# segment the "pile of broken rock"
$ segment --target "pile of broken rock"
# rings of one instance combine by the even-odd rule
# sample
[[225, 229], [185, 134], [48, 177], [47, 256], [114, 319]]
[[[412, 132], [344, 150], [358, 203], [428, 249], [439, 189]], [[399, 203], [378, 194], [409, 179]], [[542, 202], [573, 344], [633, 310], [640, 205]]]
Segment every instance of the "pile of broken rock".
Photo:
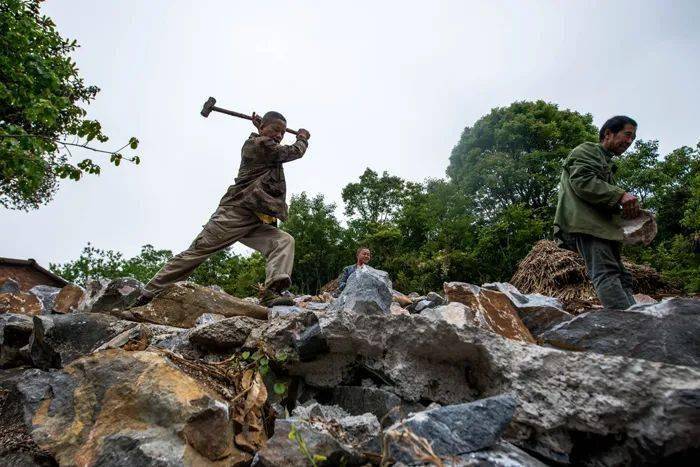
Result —
[[507, 283], [476, 285], [454, 282], [444, 284], [444, 294], [404, 295], [394, 291], [386, 274], [367, 267], [351, 277], [341, 296], [297, 297], [297, 307], [262, 308], [252, 299], [239, 299], [214, 288], [185, 282], [174, 284], [145, 307], [128, 308], [143, 286], [135, 280], [93, 281], [85, 289], [72, 285], [59, 290], [36, 290], [25, 294], [5, 284], [0, 299], [0, 465], [210, 465], [214, 466], [391, 465], [680, 465], [694, 461], [700, 453], [700, 299], [675, 298], [622, 311], [596, 310], [573, 317], [554, 298], [523, 294]]

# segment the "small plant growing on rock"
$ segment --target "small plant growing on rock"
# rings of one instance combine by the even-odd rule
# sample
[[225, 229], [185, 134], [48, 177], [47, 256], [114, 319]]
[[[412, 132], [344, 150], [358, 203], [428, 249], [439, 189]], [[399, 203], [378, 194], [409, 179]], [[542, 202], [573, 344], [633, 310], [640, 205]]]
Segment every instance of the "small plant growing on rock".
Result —
[[328, 459], [324, 456], [319, 454], [311, 454], [306, 443], [301, 434], [297, 429], [295, 425], [292, 423], [288, 438], [291, 440], [296, 442], [298, 447], [300, 451], [309, 461], [313, 467], [317, 467], [318, 463], [326, 461]]

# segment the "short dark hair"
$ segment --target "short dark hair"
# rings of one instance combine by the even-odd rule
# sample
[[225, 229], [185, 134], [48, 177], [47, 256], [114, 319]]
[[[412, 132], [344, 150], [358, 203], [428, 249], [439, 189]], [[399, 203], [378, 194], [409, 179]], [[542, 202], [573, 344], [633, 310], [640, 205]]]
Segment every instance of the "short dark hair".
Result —
[[627, 116], [614, 116], [606, 121], [600, 129], [599, 136], [599, 141], [603, 141], [606, 130], [610, 130], [614, 134], [619, 132], [626, 126], [624, 125], [630, 124], [637, 128], [637, 122], [631, 118]]
[[359, 254], [364, 250], [367, 250], [371, 252], [370, 248], [363, 246], [356, 250], [356, 257], [360, 255]]
[[281, 113], [274, 111], [268, 111], [263, 115], [261, 124], [264, 126], [270, 123], [274, 120], [281, 120], [285, 122], [286, 124], [286, 119]]

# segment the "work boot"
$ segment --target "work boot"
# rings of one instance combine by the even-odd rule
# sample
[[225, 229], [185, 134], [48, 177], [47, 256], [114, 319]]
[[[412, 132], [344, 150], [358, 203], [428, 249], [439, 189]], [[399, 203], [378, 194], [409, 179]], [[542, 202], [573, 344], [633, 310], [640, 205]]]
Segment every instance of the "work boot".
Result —
[[275, 306], [292, 306], [295, 304], [293, 299], [290, 297], [284, 296], [272, 288], [268, 287], [261, 292], [260, 297], [260, 305], [266, 307], [271, 308]]

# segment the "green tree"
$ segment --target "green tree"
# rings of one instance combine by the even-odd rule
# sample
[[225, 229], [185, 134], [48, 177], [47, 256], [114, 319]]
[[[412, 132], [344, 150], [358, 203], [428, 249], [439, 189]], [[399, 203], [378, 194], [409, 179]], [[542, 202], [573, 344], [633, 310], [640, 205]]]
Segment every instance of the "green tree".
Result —
[[[50, 264], [50, 270], [73, 283], [85, 284], [91, 278], [115, 279], [122, 277], [132, 277], [144, 283], [148, 282], [163, 265], [173, 256], [171, 250], [156, 249], [151, 245], [144, 245], [138, 255], [128, 259], [118, 252], [95, 248], [89, 242], [78, 259], [64, 264]], [[205, 286], [218, 285], [228, 293], [240, 297], [256, 295], [258, 284], [265, 281], [265, 258], [258, 253], [245, 257], [231, 253], [226, 249], [212, 256], [194, 271], [189, 280]]]
[[480, 119], [471, 127], [466, 127], [452, 153], [447, 173], [450, 178], [464, 188], [465, 194], [473, 199], [480, 215], [487, 217], [510, 205], [520, 204], [529, 208], [542, 219], [551, 219], [553, 212], [553, 199], [556, 193], [562, 161], [574, 147], [585, 141], [597, 141], [597, 133], [590, 114], [583, 115], [574, 111], [558, 109], [558, 105], [542, 101], [530, 102], [515, 102], [508, 107], [496, 108]]
[[302, 293], [314, 293], [326, 283], [337, 276], [344, 265], [351, 257], [343, 246], [343, 230], [334, 213], [336, 206], [332, 203], [326, 203], [323, 195], [317, 195], [311, 199], [306, 192], [292, 196], [290, 203], [288, 220], [281, 227], [295, 238], [295, 262], [293, 276], [295, 290]]
[[136, 149], [139, 141], [133, 137], [122, 147], [114, 151], [100, 149], [87, 145], [94, 140], [104, 144], [108, 139], [97, 120], [87, 119], [83, 106], [95, 98], [100, 88], [86, 85], [70, 55], [78, 46], [74, 40], [65, 39], [60, 36], [53, 21], [40, 13], [40, 0], [1, 0], [0, 5], [0, 206], [15, 209], [36, 208], [50, 200], [58, 187], [57, 178], [80, 179], [84, 173], [100, 174], [100, 165], [89, 158], [75, 159], [72, 152], [89, 150], [109, 156], [111, 162], [118, 166], [123, 159], [139, 164], [139, 156], [125, 157], [121, 151], [127, 148]]
[[385, 171], [380, 178], [376, 172], [367, 168], [357, 183], [349, 183], [342, 191], [342, 198], [345, 204], [345, 215], [356, 218], [368, 224], [375, 224], [389, 221], [398, 210], [405, 192], [406, 182], [399, 177], [390, 175]]

